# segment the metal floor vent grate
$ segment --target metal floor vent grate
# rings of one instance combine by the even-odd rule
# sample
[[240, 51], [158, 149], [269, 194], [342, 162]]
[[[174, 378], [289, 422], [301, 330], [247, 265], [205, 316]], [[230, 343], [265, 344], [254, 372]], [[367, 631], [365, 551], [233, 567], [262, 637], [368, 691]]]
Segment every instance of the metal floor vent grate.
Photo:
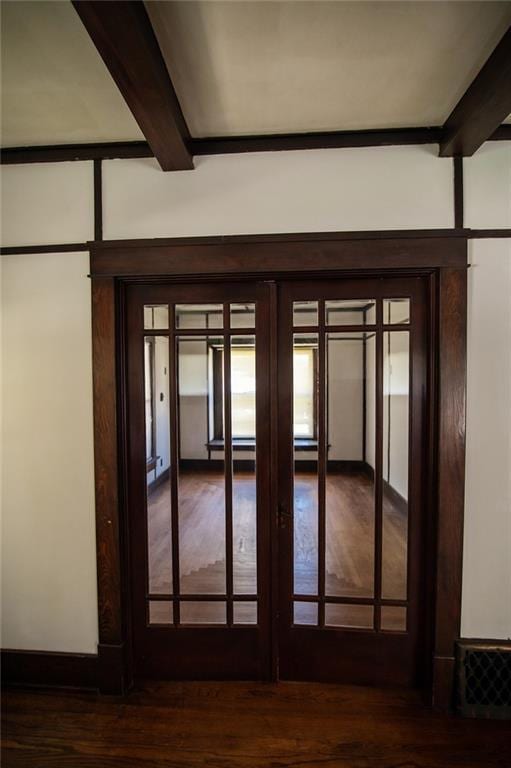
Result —
[[463, 715], [469, 717], [500, 718], [511, 718], [511, 645], [487, 644], [480, 643], [476, 644], [458, 644], [458, 711]]

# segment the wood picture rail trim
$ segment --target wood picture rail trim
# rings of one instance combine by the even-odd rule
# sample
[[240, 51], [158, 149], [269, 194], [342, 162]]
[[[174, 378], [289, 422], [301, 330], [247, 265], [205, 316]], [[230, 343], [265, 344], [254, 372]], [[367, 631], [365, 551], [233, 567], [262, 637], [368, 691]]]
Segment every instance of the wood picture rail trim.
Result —
[[128, 249], [156, 246], [161, 247], [179, 245], [183, 246], [246, 243], [263, 243], [327, 241], [374, 240], [450, 239], [511, 239], [511, 228], [491, 229], [466, 229], [395, 230], [352, 232], [306, 233], [217, 236], [149, 239], [93, 241], [84, 243], [31, 245], [25, 246], [4, 246], [0, 248], [0, 255], [14, 255], [90, 251], [121, 248]]
[[[252, 152], [282, 151], [335, 148], [393, 146], [439, 144], [442, 138], [442, 126], [435, 127], [350, 131], [320, 132], [251, 136], [188, 138], [185, 143], [191, 156]], [[147, 142], [141, 141], [124, 142], [93, 143], [16, 147], [3, 148], [0, 153], [0, 165], [74, 161], [150, 158], [155, 156]], [[487, 139], [491, 141], [511, 140], [511, 125], [503, 124]]]

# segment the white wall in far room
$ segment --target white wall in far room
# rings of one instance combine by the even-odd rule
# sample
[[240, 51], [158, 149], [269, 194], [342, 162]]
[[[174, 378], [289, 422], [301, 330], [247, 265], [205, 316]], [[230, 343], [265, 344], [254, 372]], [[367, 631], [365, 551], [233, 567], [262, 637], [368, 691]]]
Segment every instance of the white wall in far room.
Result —
[[91, 310], [88, 252], [2, 256], [2, 512], [2, 648], [95, 653], [97, 641], [97, 606], [92, 413]]

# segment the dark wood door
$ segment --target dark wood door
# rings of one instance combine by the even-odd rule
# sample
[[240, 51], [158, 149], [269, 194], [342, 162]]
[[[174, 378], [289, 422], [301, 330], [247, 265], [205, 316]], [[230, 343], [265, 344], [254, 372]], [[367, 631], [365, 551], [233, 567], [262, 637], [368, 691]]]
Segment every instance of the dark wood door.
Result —
[[131, 563], [130, 572], [135, 675], [178, 679], [264, 679], [270, 676], [269, 528], [270, 524], [269, 318], [268, 289], [264, 283], [133, 285], [127, 290], [126, 335], [128, 467], [127, 490]]
[[422, 593], [426, 448], [423, 438], [427, 404], [427, 320], [426, 287], [422, 278], [286, 282], [279, 285], [278, 397], [279, 539], [279, 677], [292, 680], [344, 681], [353, 683], [415, 685], [420, 678], [426, 602]]
[[358, 683], [414, 685], [420, 682], [427, 602], [423, 587], [425, 537], [424, 527], [428, 446], [423, 438], [428, 405], [428, 318], [427, 283], [420, 277], [200, 284], [134, 285], [128, 288], [126, 319], [128, 472], [127, 494], [135, 671], [138, 676], [198, 679], [257, 679], [334, 680]]

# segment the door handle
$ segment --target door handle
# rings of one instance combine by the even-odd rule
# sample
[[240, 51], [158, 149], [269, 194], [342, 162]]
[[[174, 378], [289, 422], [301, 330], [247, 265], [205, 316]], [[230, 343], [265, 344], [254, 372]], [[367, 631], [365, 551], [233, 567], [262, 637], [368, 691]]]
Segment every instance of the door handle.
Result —
[[278, 520], [280, 528], [286, 528], [287, 522], [291, 522], [293, 517], [292, 513], [288, 509], [286, 505], [282, 503], [278, 503]]

